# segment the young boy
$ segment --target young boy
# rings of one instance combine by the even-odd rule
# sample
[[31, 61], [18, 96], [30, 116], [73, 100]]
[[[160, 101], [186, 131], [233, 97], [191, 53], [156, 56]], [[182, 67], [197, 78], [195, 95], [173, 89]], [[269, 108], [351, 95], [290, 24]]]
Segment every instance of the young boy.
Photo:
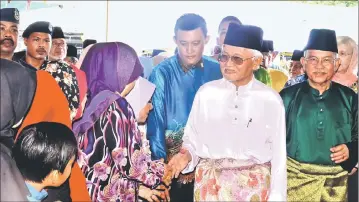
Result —
[[78, 147], [77, 146], [77, 142], [73, 133], [68, 127], [59, 123], [41, 122], [27, 127], [22, 131], [12, 150], [12, 154], [17, 166], [21, 173], [24, 179], [29, 192], [27, 199], [30, 201], [42, 201], [49, 195], [45, 189], [47, 187], [60, 187], [70, 176], [72, 167], [77, 158]]

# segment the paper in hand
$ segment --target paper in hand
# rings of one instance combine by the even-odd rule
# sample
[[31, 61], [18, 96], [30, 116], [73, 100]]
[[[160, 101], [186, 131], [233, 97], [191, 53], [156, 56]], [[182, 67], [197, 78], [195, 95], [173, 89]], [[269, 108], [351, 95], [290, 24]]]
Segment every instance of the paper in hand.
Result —
[[146, 105], [150, 100], [153, 94], [156, 87], [154, 84], [145, 79], [141, 77], [139, 77], [136, 82], [135, 86], [132, 90], [126, 97], [126, 99], [133, 109], [135, 114], [136, 118], [138, 118], [140, 112]]

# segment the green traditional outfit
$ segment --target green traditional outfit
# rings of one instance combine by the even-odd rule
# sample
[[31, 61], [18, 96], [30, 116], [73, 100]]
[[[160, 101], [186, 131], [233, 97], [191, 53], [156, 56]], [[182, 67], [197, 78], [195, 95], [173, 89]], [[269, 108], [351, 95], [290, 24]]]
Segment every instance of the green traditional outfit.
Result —
[[[358, 161], [358, 98], [356, 93], [349, 88], [335, 82], [331, 82], [329, 88], [321, 94], [318, 90], [310, 86], [310, 78], [307, 80], [295, 85], [285, 88], [280, 92], [286, 111], [286, 116], [287, 165], [287, 201], [347, 201], [347, 189], [348, 173], [354, 168]], [[323, 51], [338, 53], [335, 31], [326, 29], [313, 29], [310, 33], [308, 42], [304, 50]], [[335, 164], [331, 159], [331, 148], [343, 144], [345, 144], [349, 150], [349, 156], [347, 160], [339, 164]], [[318, 70], [323, 68], [322, 60], [312, 67]], [[346, 156], [340, 156], [342, 159]]]
[[357, 115], [358, 105], [358, 98], [354, 91], [342, 85], [332, 82], [330, 88], [321, 95], [318, 90], [314, 89], [309, 85], [308, 80], [282, 90], [280, 94], [284, 102], [286, 113], [287, 141], [287, 151], [288, 159], [287, 163], [288, 181], [288, 201], [345, 201], [347, 190], [347, 172], [340, 166], [331, 161], [330, 154], [331, 156], [330, 148], [337, 145], [349, 143], [357, 141], [358, 135], [357, 131], [358, 123]]
[[272, 82], [269, 72], [264, 68], [260, 66], [255, 72], [254, 70], [254, 75], [257, 80], [270, 87], [272, 87]]

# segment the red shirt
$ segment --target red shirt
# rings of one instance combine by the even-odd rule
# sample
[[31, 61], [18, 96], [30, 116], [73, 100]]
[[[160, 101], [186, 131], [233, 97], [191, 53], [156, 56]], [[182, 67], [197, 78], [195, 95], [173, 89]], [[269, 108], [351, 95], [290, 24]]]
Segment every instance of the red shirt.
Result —
[[79, 101], [80, 105], [76, 115], [74, 119], [74, 121], [82, 117], [82, 111], [81, 106], [82, 102], [84, 99], [87, 93], [88, 88], [87, 85], [87, 81], [85, 72], [76, 67], [75, 65], [71, 64], [70, 65], [74, 71], [76, 75], [78, 81], [79, 89]]

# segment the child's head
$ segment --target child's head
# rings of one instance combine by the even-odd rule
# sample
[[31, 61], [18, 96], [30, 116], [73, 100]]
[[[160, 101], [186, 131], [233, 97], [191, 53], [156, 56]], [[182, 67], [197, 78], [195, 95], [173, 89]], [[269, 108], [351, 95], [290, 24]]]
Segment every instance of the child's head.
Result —
[[46, 186], [52, 186], [57, 187], [64, 183], [68, 178], [70, 176], [72, 167], [77, 158], [78, 147], [77, 146], [77, 142], [73, 133], [69, 128], [64, 125], [59, 123], [43, 122], [28, 126], [22, 130], [16, 143], [13, 148], [13, 156], [19, 169], [25, 180], [37, 183], [40, 183]]

